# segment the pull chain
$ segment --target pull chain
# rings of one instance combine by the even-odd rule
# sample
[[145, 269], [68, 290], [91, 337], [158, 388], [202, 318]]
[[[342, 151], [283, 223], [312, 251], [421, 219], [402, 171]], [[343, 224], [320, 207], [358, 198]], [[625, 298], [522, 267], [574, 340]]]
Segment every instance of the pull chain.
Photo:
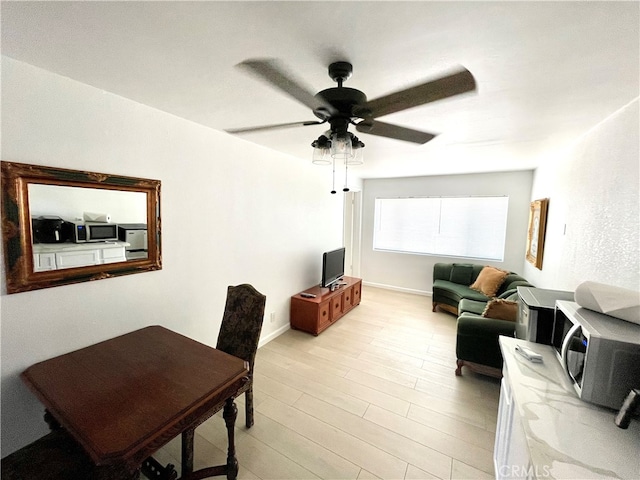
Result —
[[335, 158], [333, 158], [332, 161], [333, 166], [332, 183], [332, 189], [331, 194], [336, 194], [335, 185]]
[[348, 184], [348, 164], [346, 160], [345, 161], [345, 185], [343, 189], [343, 192], [347, 192], [349, 191]]

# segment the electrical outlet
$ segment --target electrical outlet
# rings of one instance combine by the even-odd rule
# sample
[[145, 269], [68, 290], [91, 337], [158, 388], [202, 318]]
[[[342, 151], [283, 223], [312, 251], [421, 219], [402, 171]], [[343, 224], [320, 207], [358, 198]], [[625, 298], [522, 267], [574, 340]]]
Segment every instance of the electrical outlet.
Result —
[[273, 323], [275, 322], [275, 317], [276, 319], [275, 312], [271, 312], [270, 317], [270, 322]]

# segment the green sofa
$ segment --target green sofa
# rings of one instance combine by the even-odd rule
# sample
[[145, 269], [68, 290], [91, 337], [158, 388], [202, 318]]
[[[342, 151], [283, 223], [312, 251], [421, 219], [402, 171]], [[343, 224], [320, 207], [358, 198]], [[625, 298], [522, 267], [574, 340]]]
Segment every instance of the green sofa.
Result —
[[[439, 308], [456, 315], [460, 313], [459, 307], [462, 300], [468, 300], [462, 305], [472, 312], [482, 313], [484, 306], [491, 298], [478, 291], [471, 289], [469, 285], [473, 284], [484, 267], [484, 265], [453, 263], [435, 263], [433, 271], [433, 288], [432, 307], [434, 312]], [[526, 279], [515, 273], [511, 272], [506, 277], [494, 297], [505, 298], [516, 292], [518, 286], [533, 286]]]
[[461, 376], [463, 366], [482, 374], [500, 377], [503, 360], [498, 341], [500, 335], [514, 337], [516, 324], [512, 321], [482, 316], [488, 302], [495, 298], [513, 302], [517, 300], [517, 286], [534, 286], [525, 279], [512, 271], [506, 276], [497, 290], [494, 297], [490, 297], [480, 292], [470, 288], [484, 267], [484, 265], [450, 263], [435, 263], [433, 275], [433, 311], [439, 308], [458, 316], [456, 330], [456, 375]]
[[[459, 377], [462, 373], [462, 367], [466, 366], [476, 372], [500, 378], [503, 360], [498, 341], [500, 335], [511, 337], [515, 336], [515, 322], [482, 316], [482, 312], [478, 313], [462, 311], [457, 320], [456, 333], [456, 369], [455, 374]], [[518, 293], [513, 293], [504, 299], [511, 301], [517, 301]]]

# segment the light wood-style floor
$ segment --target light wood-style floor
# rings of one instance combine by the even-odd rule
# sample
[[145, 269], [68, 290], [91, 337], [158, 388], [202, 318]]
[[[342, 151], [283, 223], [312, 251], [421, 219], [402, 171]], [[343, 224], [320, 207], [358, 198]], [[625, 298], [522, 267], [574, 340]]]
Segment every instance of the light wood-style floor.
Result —
[[[364, 286], [361, 304], [317, 337], [292, 329], [259, 349], [256, 360], [254, 386], [255, 426], [245, 429], [243, 397], [237, 401], [239, 412], [236, 431], [236, 445], [241, 479], [494, 479], [492, 457], [499, 393], [499, 381], [463, 370], [463, 377], [455, 377], [455, 316], [443, 312], [431, 313], [431, 298]], [[216, 415], [196, 429], [196, 468], [226, 462], [227, 433], [221, 415]], [[155, 456], [162, 463], [172, 463], [179, 468], [180, 440], [176, 438]]]

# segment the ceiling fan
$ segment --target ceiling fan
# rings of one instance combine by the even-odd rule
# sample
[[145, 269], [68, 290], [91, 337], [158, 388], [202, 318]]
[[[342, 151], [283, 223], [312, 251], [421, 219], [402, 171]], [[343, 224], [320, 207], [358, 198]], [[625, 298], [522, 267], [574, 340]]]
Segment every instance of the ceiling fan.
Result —
[[353, 124], [358, 132], [410, 142], [423, 144], [433, 139], [437, 135], [430, 133], [379, 121], [379, 117], [474, 90], [476, 89], [475, 79], [469, 71], [463, 68], [449, 75], [368, 101], [364, 93], [356, 89], [343, 87], [343, 83], [352, 75], [353, 68], [350, 63], [343, 61], [331, 63], [328, 68], [328, 74], [338, 85], [313, 94], [273, 59], [252, 59], [241, 62], [237, 66], [259, 78], [310, 108], [319, 121], [303, 121], [225, 130], [229, 133], [236, 134], [329, 123], [330, 131], [312, 144], [315, 148], [330, 146], [336, 137], [351, 139], [355, 148], [365, 145], [347, 131], [349, 124]]

